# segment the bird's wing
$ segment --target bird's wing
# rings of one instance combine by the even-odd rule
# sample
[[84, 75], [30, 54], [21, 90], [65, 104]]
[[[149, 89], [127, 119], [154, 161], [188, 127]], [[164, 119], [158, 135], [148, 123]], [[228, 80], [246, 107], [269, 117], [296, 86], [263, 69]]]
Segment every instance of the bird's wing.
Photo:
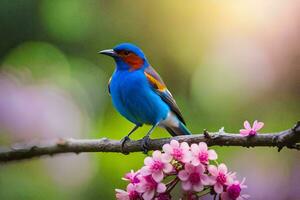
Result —
[[108, 90], [109, 94], [111, 94], [110, 87], [110, 83], [112, 78], [111, 76], [108, 82]]
[[164, 102], [167, 103], [170, 108], [176, 115], [180, 121], [184, 124], [185, 124], [185, 122], [178, 106], [177, 105], [175, 100], [170, 92], [167, 88], [165, 84], [157, 72], [150, 66], [149, 66], [145, 69], [144, 73], [146, 76], [150, 84], [153, 88], [155, 92], [159, 95]]

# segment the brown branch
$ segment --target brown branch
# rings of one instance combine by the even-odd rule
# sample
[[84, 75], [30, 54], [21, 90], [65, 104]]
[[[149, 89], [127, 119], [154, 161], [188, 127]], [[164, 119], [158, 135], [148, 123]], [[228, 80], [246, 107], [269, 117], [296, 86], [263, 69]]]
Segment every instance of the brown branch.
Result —
[[[205, 130], [205, 134], [190, 135], [184, 136], [179, 136], [171, 138], [154, 139], [149, 142], [149, 150], [155, 150], [160, 149], [164, 144], [168, 143], [173, 139], [183, 142], [194, 143], [205, 142], [210, 146], [218, 145], [219, 146], [231, 146], [254, 147], [260, 146], [277, 147], [279, 152], [284, 147], [300, 150], [300, 121], [294, 126], [296, 127], [276, 133], [259, 134], [255, 136], [247, 137], [241, 136], [240, 134], [226, 133], [210, 133]], [[0, 148], [0, 163], [10, 161], [27, 159], [47, 155], [52, 155], [64, 153], [76, 153], [76, 154], [84, 152], [121, 152], [121, 145], [120, 141], [112, 140], [105, 138], [99, 139], [61, 139], [33, 144], [16, 144], [9, 148]], [[142, 143], [140, 139], [136, 141], [129, 141], [125, 143], [124, 151], [129, 152], [137, 152], [142, 151], [141, 145]]]

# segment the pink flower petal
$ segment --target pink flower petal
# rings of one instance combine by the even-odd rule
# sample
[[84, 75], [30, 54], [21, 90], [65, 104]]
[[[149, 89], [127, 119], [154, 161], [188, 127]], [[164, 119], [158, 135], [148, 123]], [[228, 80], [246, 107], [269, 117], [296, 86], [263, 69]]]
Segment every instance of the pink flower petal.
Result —
[[238, 200], [243, 200], [251, 198], [250, 197], [250, 195], [246, 194], [241, 195], [241, 198], [236, 199]]
[[163, 172], [161, 171], [156, 171], [158, 172], [154, 172], [152, 175], [152, 178], [157, 182], [159, 182], [163, 180], [164, 176]]
[[119, 200], [131, 200], [129, 199], [129, 195], [126, 191], [118, 189], [117, 189], [115, 190], [116, 192], [116, 199]]
[[249, 122], [247, 121], [245, 121], [244, 124], [245, 129], [251, 129], [251, 126]]
[[128, 184], [126, 189], [129, 193], [130, 192], [135, 190], [135, 186], [131, 183], [129, 184]]
[[155, 151], [154, 151], [152, 155], [154, 161], [155, 160], [161, 160], [161, 152], [157, 150]]
[[217, 176], [218, 175], [218, 171], [217, 167], [213, 165], [209, 165], [208, 168], [209, 173], [213, 176]]
[[218, 167], [218, 171], [221, 173], [226, 174], [227, 173], [227, 169], [226, 165], [222, 163], [222, 165], [221, 163]]
[[141, 175], [146, 176], [151, 174], [150, 167], [149, 166], [146, 166], [142, 167], [140, 171]]
[[199, 165], [195, 167], [194, 166], [194, 171], [196, 171], [201, 174], [204, 173], [205, 169], [203, 165], [201, 164]]
[[203, 185], [199, 182], [198, 184], [192, 186], [193, 190], [197, 192], [199, 192], [203, 190], [204, 189]]
[[152, 200], [154, 196], [155, 192], [156, 191], [153, 190], [145, 192], [142, 196], [144, 200]]
[[167, 163], [171, 162], [172, 158], [173, 157], [169, 154], [165, 153], [163, 154], [162, 155], [161, 160], [163, 163]]
[[137, 183], [136, 190], [138, 193], [142, 193], [146, 191], [146, 189], [145, 184], [141, 183], [139, 183], [138, 185]]
[[182, 184], [182, 189], [186, 191], [190, 190], [192, 187], [191, 183], [188, 181], [184, 181], [186, 182], [182, 182], [181, 186]]
[[200, 151], [207, 151], [208, 147], [207, 149], [207, 144], [203, 142], [201, 142], [200, 141], [199, 146]]
[[179, 142], [175, 140], [171, 140], [170, 144], [172, 148], [178, 148], [179, 146]]
[[185, 166], [185, 170], [190, 173], [191, 172], [193, 172], [195, 168], [192, 164], [188, 163], [186, 163]]
[[218, 157], [215, 151], [216, 150], [208, 150], [208, 156], [209, 160], [216, 160]]
[[187, 171], [183, 170], [181, 170], [178, 174], [178, 178], [182, 181], [187, 181], [189, 177], [189, 173]]
[[190, 148], [188, 144], [189, 143], [183, 142], [182, 142], [180, 146], [181, 149], [185, 152], [190, 150]]
[[259, 122], [256, 124], [257, 125], [252, 128], [256, 131], [257, 131], [261, 129], [264, 125], [264, 123], [263, 122]]
[[185, 153], [184, 153], [183, 157], [181, 161], [184, 163], [189, 163], [192, 159], [192, 155], [190, 151], [189, 151]]
[[240, 185], [242, 186], [246, 186], [245, 188], [246, 188], [248, 187], [245, 185], [244, 184], [246, 180], [246, 178], [244, 177], [241, 182]]
[[194, 166], [198, 166], [200, 163], [199, 159], [196, 157], [195, 157], [191, 160], [191, 164]]
[[150, 157], [146, 157], [144, 160], [144, 164], [147, 166], [148, 166], [152, 165], [153, 161], [154, 160]]
[[214, 185], [214, 188], [215, 192], [219, 194], [223, 192], [223, 186], [221, 184], [217, 183]]
[[229, 172], [228, 175], [234, 179], [236, 179], [236, 172]]
[[115, 189], [115, 191], [121, 193], [122, 192], [126, 192], [126, 191], [119, 189]]
[[170, 144], [164, 144], [162, 148], [165, 153], [170, 154], [172, 153], [172, 149], [173, 149]]
[[166, 185], [162, 183], [159, 183], [157, 186], [157, 191], [158, 193], [162, 193], [166, 191]]
[[199, 146], [196, 144], [192, 144], [191, 147], [191, 152], [196, 155], [198, 155], [200, 151]]
[[120, 189], [116, 189], [114, 190], [118, 193], [128, 193], [125, 191]]
[[209, 184], [207, 185], [213, 185], [217, 183], [215, 182], [217, 182], [215, 178], [217, 177], [214, 177], [208, 176], [208, 180]]
[[226, 185], [230, 185], [230, 184], [234, 183], [234, 179], [235, 175], [234, 174], [232, 175], [228, 174], [226, 178], [226, 182], [225, 183]]
[[243, 129], [241, 129], [240, 132], [240, 134], [244, 136], [248, 136], [251, 130]]
[[173, 169], [173, 167], [170, 163], [166, 163], [163, 170], [165, 173], [170, 173]]
[[202, 175], [201, 176], [201, 181], [203, 185], [210, 185], [210, 181], [211, 183], [209, 176], [205, 174], [204, 174]]
[[252, 129], [253, 128], [254, 129], [257, 125], [258, 121], [256, 119], [253, 123]]

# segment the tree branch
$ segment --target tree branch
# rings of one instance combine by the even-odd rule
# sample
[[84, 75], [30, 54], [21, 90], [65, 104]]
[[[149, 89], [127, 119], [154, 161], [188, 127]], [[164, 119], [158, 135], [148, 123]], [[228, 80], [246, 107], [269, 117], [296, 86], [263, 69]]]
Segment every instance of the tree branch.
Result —
[[[161, 149], [164, 144], [168, 143], [173, 139], [177, 140], [181, 142], [193, 143], [206, 142], [210, 146], [218, 145], [219, 146], [232, 146], [253, 147], [260, 146], [277, 147], [279, 152], [284, 147], [300, 150], [300, 120], [293, 128], [276, 133], [259, 134], [255, 136], [247, 137], [241, 136], [240, 134], [226, 133], [210, 133], [205, 130], [204, 134], [180, 136], [170, 138], [156, 139], [149, 141], [149, 150], [154, 150]], [[60, 139], [51, 141], [41, 142], [33, 144], [28, 143], [26, 144], [17, 144], [13, 145], [9, 148], [0, 148], [0, 163], [11, 161], [27, 159], [47, 155], [52, 155], [64, 153], [76, 153], [76, 154], [84, 152], [121, 152], [121, 145], [120, 141], [112, 140], [106, 138], [96, 139], [71, 139]], [[124, 149], [127, 152], [137, 152], [142, 151], [141, 144], [141, 140], [131, 141], [126, 142]]]

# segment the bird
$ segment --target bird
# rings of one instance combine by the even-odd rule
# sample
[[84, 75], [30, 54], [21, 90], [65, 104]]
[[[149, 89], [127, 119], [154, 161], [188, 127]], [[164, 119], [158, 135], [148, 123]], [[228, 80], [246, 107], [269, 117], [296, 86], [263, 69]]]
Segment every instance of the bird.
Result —
[[133, 129], [121, 140], [121, 150], [124, 154], [124, 144], [130, 139], [129, 136], [144, 124], [152, 126], [142, 140], [141, 147], [145, 154], [148, 152], [150, 137], [151, 134], [156, 127], [161, 127], [166, 129], [172, 136], [185, 135], [190, 135], [191, 133], [186, 126], [185, 121], [177, 104], [171, 93], [167, 88], [166, 85], [160, 76], [149, 63], [148, 59], [141, 49], [135, 45], [130, 43], [120, 43], [112, 49], [102, 50], [97, 53], [112, 57], [115, 62], [115, 69], [108, 82], [108, 91], [112, 99], [113, 105], [120, 114], [135, 125]]

